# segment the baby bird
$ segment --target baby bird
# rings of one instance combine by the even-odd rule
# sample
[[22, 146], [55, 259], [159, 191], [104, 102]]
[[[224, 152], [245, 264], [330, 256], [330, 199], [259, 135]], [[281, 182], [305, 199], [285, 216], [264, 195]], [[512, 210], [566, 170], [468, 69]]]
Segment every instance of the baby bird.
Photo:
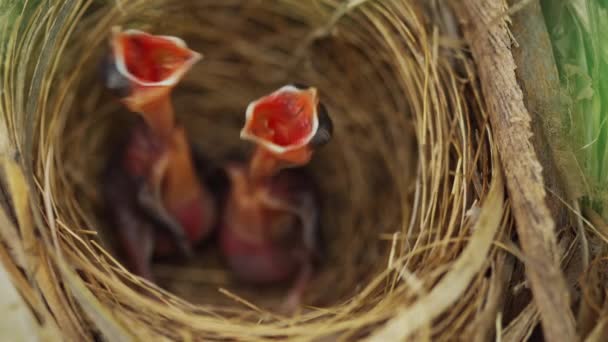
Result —
[[150, 260], [153, 255], [168, 255], [177, 252], [185, 256], [190, 255], [192, 246], [209, 235], [214, 227], [216, 218], [216, 206], [213, 198], [199, 179], [194, 164], [191, 146], [188, 142], [184, 128], [176, 123], [170, 96], [172, 90], [201, 55], [189, 49], [181, 39], [168, 36], [158, 36], [135, 30], [120, 31], [114, 28], [111, 44], [112, 52], [104, 62], [102, 73], [105, 86], [121, 98], [121, 102], [131, 111], [141, 115], [141, 119], [131, 130], [128, 137], [108, 163], [103, 179], [103, 193], [108, 213], [115, 226], [127, 265], [132, 272], [151, 280]]
[[231, 185], [225, 205], [219, 232], [220, 248], [228, 264], [238, 278], [248, 283], [269, 284], [295, 279], [282, 308], [285, 312], [292, 312], [299, 306], [303, 293], [313, 274], [313, 266], [320, 253], [319, 239], [319, 205], [312, 182], [301, 170], [292, 168], [308, 164], [315, 150], [330, 141], [333, 131], [333, 126], [325, 108], [319, 101], [316, 89], [312, 87], [288, 85], [251, 103], [247, 108], [245, 124], [241, 131], [241, 138], [256, 143], [256, 148], [248, 165], [231, 164], [226, 169]]

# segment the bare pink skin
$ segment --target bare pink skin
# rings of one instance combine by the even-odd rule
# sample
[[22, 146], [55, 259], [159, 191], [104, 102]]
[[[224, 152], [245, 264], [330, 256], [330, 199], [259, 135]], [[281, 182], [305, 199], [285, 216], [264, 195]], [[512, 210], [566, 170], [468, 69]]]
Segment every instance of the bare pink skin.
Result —
[[192, 152], [184, 128], [176, 123], [170, 96], [172, 90], [183, 76], [201, 56], [188, 48], [180, 38], [153, 35], [140, 31], [131, 30], [120, 32], [115, 28], [111, 41], [112, 55], [105, 67], [104, 80], [106, 87], [119, 95], [123, 104], [131, 111], [139, 114], [143, 120], [132, 129], [128, 140], [108, 166], [104, 189], [107, 206], [116, 225], [127, 263], [134, 272], [151, 280], [150, 260], [153, 255], [168, 255], [178, 252], [183, 255], [189, 255], [193, 245], [209, 235], [215, 223], [215, 201], [200, 181], [194, 168]]
[[313, 275], [313, 263], [319, 258], [318, 233], [318, 223], [319, 209], [313, 186], [301, 170], [287, 168], [306, 165], [313, 154], [313, 144], [319, 142], [317, 134], [321, 126], [322, 139], [326, 142], [331, 136], [331, 122], [325, 111], [322, 115], [323, 121], [319, 120], [320, 107], [316, 88], [288, 85], [251, 103], [247, 108], [245, 124], [241, 132], [241, 138], [255, 143], [257, 147], [247, 165], [231, 165], [226, 168], [231, 187], [225, 206], [220, 229], [220, 247], [229, 265], [239, 279], [252, 283], [269, 284], [291, 281], [292, 285], [281, 309], [286, 313], [291, 313], [300, 306], [301, 298]]
[[[204, 188], [193, 197], [176, 205], [170, 205], [157, 198], [149, 181], [152, 176], [152, 171], [167, 148], [151, 131], [145, 123], [140, 122], [132, 130], [125, 146], [110, 160], [104, 179], [104, 193], [109, 213], [115, 225], [124, 258], [128, 269], [145, 278], [152, 280], [150, 261], [153, 256], [168, 256], [180, 251], [189, 250], [197, 243], [208, 237], [214, 228], [216, 217], [215, 203], [212, 197]], [[165, 228], [161, 228], [171, 224], [173, 229], [183, 230], [183, 240], [178, 240]], [[148, 202], [156, 203], [156, 206], [148, 207], [142, 201], [142, 196]]]
[[284, 172], [263, 182], [251, 182], [246, 168], [241, 165], [231, 165], [227, 169], [232, 186], [224, 211], [219, 234], [220, 247], [230, 267], [239, 279], [253, 284], [271, 284], [292, 281], [292, 286], [282, 308], [286, 313], [293, 312], [299, 305], [303, 294], [312, 276], [313, 260], [316, 256], [318, 247], [316, 242], [318, 211], [317, 204], [312, 190], [300, 173], [289, 171]]

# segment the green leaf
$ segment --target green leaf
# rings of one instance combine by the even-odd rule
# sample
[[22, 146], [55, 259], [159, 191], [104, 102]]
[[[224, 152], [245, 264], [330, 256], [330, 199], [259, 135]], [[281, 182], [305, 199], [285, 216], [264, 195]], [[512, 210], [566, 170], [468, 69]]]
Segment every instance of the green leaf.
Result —
[[586, 179], [585, 183], [589, 185], [585, 195], [589, 196], [589, 203], [594, 203], [595, 207], [607, 209], [601, 216], [608, 219], [608, 167], [608, 10], [596, 0], [543, 0], [545, 17], [552, 42], [561, 81], [571, 100], [571, 124], [573, 140], [572, 146]]

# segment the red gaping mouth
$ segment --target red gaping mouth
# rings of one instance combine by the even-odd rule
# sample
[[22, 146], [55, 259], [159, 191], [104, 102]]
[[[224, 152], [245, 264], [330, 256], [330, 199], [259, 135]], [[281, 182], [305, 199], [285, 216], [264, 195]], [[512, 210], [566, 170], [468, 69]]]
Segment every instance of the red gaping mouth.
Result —
[[319, 126], [317, 111], [318, 98], [316, 88], [311, 88], [304, 90], [289, 85], [283, 87], [269, 95], [251, 103], [247, 109], [245, 125], [241, 132], [241, 138], [252, 141], [261, 145], [270, 151], [276, 153], [282, 153], [290, 151], [306, 146], [314, 136]]
[[142, 86], [170, 86], [175, 85], [194, 63], [198, 61], [202, 56], [193, 50], [188, 49], [184, 41], [176, 37], [152, 35], [138, 30], [128, 30], [121, 32], [114, 28], [113, 47], [117, 68], [122, 74], [133, 82]]

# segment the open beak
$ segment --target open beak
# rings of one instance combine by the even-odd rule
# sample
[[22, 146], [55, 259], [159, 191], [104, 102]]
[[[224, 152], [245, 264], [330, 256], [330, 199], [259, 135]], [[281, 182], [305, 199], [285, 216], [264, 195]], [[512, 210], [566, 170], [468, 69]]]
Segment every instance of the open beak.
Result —
[[249, 104], [246, 113], [246, 122], [240, 133], [241, 139], [253, 142], [257, 145], [249, 166], [250, 177], [255, 180], [261, 180], [276, 174], [281, 168], [306, 165], [310, 160], [315, 148], [325, 144], [331, 139], [333, 132], [333, 125], [324, 106], [319, 102], [317, 89], [313, 87], [287, 85]]
[[327, 143], [331, 138], [333, 126], [324, 106], [319, 102], [317, 88], [288, 85], [249, 104], [246, 114], [246, 121], [240, 135], [242, 139], [254, 142], [268, 154], [281, 161], [294, 165], [305, 165], [310, 159], [314, 148]]
[[111, 45], [112, 53], [104, 68], [104, 78], [106, 86], [117, 93], [130, 110], [137, 112], [145, 112], [147, 106], [155, 103], [160, 99], [168, 96], [170, 92], [192, 66], [202, 58], [201, 54], [188, 48], [182, 39], [170, 36], [153, 35], [139, 30], [129, 30], [121, 31], [119, 27], [114, 27], [112, 32]]

